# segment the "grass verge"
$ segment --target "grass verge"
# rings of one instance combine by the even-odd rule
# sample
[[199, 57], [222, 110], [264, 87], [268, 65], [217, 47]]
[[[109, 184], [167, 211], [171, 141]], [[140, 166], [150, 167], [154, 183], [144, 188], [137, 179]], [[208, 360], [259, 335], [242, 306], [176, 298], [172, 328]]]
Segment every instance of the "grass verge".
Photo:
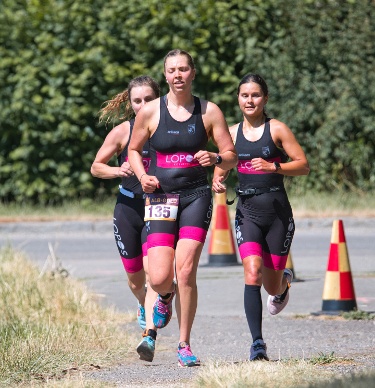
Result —
[[[27, 260], [23, 254], [8, 247], [0, 250], [0, 353], [0, 387], [11, 387], [100, 388], [116, 386], [106, 381], [90, 380], [84, 375], [87, 370], [98, 371], [103, 368], [111, 366], [125, 360], [129, 353], [134, 348], [136, 339], [129, 336], [124, 328], [124, 324], [134, 319], [134, 314], [121, 314], [113, 309], [103, 309], [84, 285], [72, 279], [57, 276], [51, 277], [49, 272], [42, 276], [38, 268]], [[197, 376], [182, 387], [235, 387], [284, 388], [288, 387], [333, 388], [360, 388], [370, 386], [375, 377], [373, 370], [366, 374], [354, 374], [344, 373], [346, 366], [353, 364], [353, 360], [336, 357], [333, 353], [321, 354], [308, 360], [282, 360], [274, 362], [242, 362], [238, 363], [210, 362], [201, 367]]]
[[[36, 266], [26, 260], [23, 254], [8, 247], [0, 251], [0, 386], [34, 386], [40, 383], [57, 382], [62, 378], [84, 370], [99, 369], [111, 363], [125, 358], [134, 344], [121, 325], [133, 319], [130, 315], [121, 314], [112, 309], [103, 309], [84, 285], [79, 282], [69, 278], [42, 276]], [[81, 383], [77, 385], [77, 380], [74, 385], [95, 387], [104, 386], [97, 383]], [[68, 387], [70, 383], [66, 381], [63, 386]]]
[[346, 364], [348, 360], [337, 358], [331, 354], [327, 356], [320, 354], [319, 357], [309, 360], [291, 360], [271, 362], [266, 362], [262, 361], [256, 362], [246, 362], [234, 364], [219, 362], [211, 362], [201, 369], [194, 385], [195, 387], [214, 388], [243, 388], [247, 387], [266, 388], [288, 388], [292, 387], [321, 388], [360, 388], [368, 387], [375, 377], [374, 371], [367, 373], [342, 375], [344, 374], [336, 372], [324, 367], [326, 364], [339, 363]]

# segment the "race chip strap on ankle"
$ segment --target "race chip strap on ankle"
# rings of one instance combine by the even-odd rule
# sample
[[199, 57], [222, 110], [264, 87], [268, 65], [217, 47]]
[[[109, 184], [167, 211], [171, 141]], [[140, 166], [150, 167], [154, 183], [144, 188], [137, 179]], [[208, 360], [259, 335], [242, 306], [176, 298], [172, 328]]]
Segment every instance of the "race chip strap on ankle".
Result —
[[166, 300], [170, 298], [171, 294], [172, 293], [169, 293], [165, 295], [160, 295], [161, 299]]
[[145, 329], [143, 334], [141, 335], [144, 337], [150, 336], [152, 339], [156, 340], [157, 332], [155, 330], [151, 329]]

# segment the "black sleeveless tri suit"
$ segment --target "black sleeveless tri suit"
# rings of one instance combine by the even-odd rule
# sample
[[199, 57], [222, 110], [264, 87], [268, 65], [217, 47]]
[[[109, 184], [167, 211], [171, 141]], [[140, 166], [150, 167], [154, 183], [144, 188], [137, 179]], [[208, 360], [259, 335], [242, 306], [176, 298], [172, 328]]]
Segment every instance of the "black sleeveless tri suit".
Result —
[[270, 125], [271, 119], [267, 118], [261, 138], [256, 141], [250, 141], [245, 138], [243, 131], [243, 123], [239, 123], [235, 145], [239, 160], [237, 169], [239, 184], [239, 197], [236, 210], [235, 227], [236, 237], [241, 259], [253, 255], [262, 257], [265, 266], [272, 269], [281, 270], [285, 268], [286, 263], [295, 228], [292, 211], [284, 186], [282, 174], [255, 171], [250, 161], [255, 158], [262, 158], [270, 162], [286, 162], [288, 158], [284, 151], [276, 146], [271, 136]]

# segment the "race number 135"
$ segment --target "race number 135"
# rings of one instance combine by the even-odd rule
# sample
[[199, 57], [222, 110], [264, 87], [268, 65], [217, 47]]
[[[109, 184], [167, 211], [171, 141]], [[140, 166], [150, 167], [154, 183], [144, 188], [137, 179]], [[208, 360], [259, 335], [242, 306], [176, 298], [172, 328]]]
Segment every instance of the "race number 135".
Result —
[[177, 218], [179, 199], [178, 194], [149, 194], [146, 196], [145, 211], [145, 221], [153, 220], [168, 221], [175, 221]]

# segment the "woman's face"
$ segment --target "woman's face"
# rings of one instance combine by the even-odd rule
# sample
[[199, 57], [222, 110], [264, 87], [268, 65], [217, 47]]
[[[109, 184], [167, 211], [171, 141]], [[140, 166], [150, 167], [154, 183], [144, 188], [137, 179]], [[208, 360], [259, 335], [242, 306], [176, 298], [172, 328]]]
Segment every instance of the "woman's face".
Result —
[[153, 90], [150, 86], [146, 85], [141, 85], [143, 86], [136, 86], [131, 89], [130, 96], [130, 102], [135, 114], [136, 115], [142, 107], [144, 105], [148, 102], [153, 100], [157, 97], [156, 96]]
[[247, 82], [249, 83], [242, 84], [239, 91], [238, 100], [239, 106], [244, 115], [253, 117], [257, 117], [263, 114], [264, 108], [268, 100], [268, 96], [265, 96], [262, 90], [260, 85], [254, 82]]
[[170, 88], [176, 91], [185, 90], [191, 87], [192, 82], [195, 77], [195, 69], [192, 69], [188, 62], [188, 58], [184, 55], [177, 55], [166, 59], [164, 72], [168, 84]]

